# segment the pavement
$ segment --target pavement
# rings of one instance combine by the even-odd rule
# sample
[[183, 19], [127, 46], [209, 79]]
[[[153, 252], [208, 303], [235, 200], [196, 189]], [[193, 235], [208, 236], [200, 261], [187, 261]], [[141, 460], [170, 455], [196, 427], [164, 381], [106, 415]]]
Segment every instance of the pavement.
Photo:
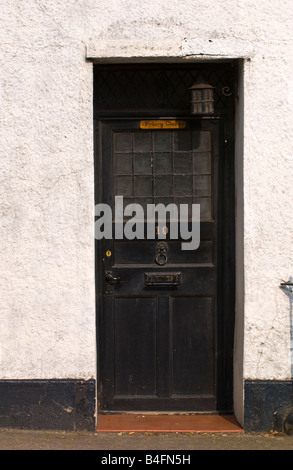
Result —
[[39, 451], [97, 451], [93, 455], [100, 456], [109, 455], [106, 451], [110, 451], [112, 455], [125, 455], [125, 451], [141, 451], [141, 454], [158, 451], [189, 451], [234, 450], [252, 451], [259, 450], [266, 451], [273, 450], [293, 451], [293, 435], [273, 432], [263, 433], [211, 433], [173, 432], [167, 433], [145, 432], [96, 432], [44, 431], [38, 431], [11, 429], [0, 429], [0, 450], [5, 451], [9, 450], [18, 451], [22, 450]]

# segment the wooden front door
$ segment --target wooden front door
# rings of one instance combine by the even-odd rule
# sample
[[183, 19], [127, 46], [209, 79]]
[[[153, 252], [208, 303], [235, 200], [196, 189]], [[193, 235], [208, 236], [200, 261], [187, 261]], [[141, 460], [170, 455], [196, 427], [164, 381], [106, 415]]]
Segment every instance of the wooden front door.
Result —
[[[224, 228], [223, 219], [223, 139], [221, 119], [196, 119], [188, 118], [183, 129], [142, 129], [140, 120], [102, 120], [97, 123], [99, 157], [97, 166], [98, 180], [98, 200], [111, 208], [114, 221], [115, 213], [115, 196], [123, 196], [124, 207], [132, 203], [139, 204], [144, 211], [142, 226], [132, 224], [136, 238], [126, 237], [123, 228], [131, 218], [129, 212], [116, 239], [114, 223], [112, 239], [97, 240], [98, 315], [99, 411], [215, 411], [225, 408], [225, 367], [227, 351], [224, 342], [225, 331], [223, 305], [223, 254], [222, 245]], [[156, 225], [155, 238], [148, 238], [146, 224], [147, 204], [173, 204], [179, 208], [181, 204], [200, 204], [200, 246], [193, 250], [182, 249], [180, 231], [177, 239], [171, 238], [168, 216], [165, 224]]]

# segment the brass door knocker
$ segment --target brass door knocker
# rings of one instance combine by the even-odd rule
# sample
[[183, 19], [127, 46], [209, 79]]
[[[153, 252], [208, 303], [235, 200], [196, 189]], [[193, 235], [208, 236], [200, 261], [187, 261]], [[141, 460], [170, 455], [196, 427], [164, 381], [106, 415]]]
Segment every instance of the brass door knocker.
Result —
[[156, 252], [157, 254], [155, 259], [157, 264], [161, 266], [165, 264], [168, 260], [167, 255], [168, 247], [167, 243], [163, 242], [158, 242], [156, 245]]

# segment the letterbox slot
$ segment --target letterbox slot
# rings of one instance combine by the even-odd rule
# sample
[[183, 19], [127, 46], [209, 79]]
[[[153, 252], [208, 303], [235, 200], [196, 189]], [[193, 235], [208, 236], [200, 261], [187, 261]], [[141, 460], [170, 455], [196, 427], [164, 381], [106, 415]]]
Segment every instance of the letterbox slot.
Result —
[[176, 287], [181, 284], [181, 272], [151, 272], [147, 273], [144, 273], [144, 280], [145, 286], [150, 287]]

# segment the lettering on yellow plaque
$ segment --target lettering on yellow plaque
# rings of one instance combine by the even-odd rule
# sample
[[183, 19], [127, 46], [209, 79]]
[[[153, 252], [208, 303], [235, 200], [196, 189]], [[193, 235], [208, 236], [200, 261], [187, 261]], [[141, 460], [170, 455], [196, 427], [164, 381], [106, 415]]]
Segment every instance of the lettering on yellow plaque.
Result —
[[148, 130], [153, 129], [184, 129], [186, 126], [186, 121], [180, 120], [142, 120], [144, 121], [140, 121], [140, 128]]

